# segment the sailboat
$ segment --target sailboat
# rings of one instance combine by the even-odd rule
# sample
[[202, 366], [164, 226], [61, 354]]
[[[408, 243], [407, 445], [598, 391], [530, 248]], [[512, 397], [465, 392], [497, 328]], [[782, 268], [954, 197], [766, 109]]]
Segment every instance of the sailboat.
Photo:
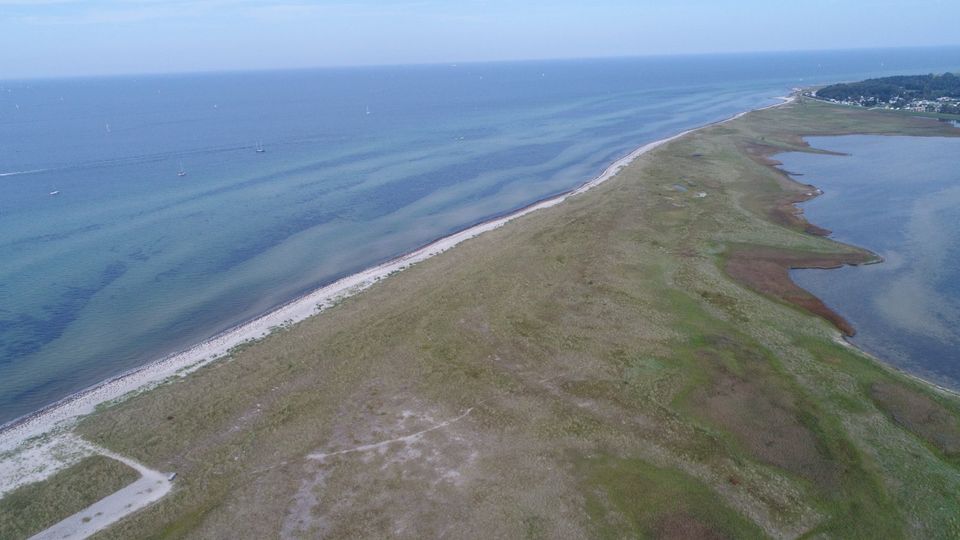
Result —
[[372, 113], [369, 106], [367, 106], [366, 109], [366, 115], [371, 115]]
[[259, 141], [258, 141], [256, 146], [256, 150], [254, 150], [258, 153], [263, 153], [266, 151], [265, 150], [261, 142]]
[[181, 177], [186, 176], [186, 172], [183, 167], [182, 160], [179, 163], [179, 169], [176, 176]]

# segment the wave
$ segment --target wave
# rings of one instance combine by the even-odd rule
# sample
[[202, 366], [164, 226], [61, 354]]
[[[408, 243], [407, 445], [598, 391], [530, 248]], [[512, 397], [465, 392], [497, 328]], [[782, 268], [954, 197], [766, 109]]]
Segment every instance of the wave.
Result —
[[197, 155], [209, 155], [247, 150], [255, 147], [251, 145], [229, 145], [231, 146], [209, 147], [186, 151], [171, 151], [137, 155], [122, 156], [113, 158], [82, 161], [71, 163], [57, 164], [51, 167], [19, 171], [0, 172], [0, 178], [5, 177], [41, 173], [45, 172], [84, 169], [164, 161], [186, 156]]
[[34, 170], [16, 171], [6, 172], [0, 173], [0, 177], [4, 177], [11, 176], [31, 174], [39, 173], [48, 171], [51, 169], [32, 169]]

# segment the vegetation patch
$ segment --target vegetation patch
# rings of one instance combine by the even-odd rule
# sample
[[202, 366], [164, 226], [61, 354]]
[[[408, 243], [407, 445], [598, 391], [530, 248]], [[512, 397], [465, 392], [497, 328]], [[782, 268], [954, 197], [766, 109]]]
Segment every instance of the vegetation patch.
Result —
[[707, 345], [696, 352], [703, 369], [711, 373], [710, 383], [695, 392], [692, 399], [697, 410], [714, 424], [733, 434], [735, 439], [754, 459], [783, 469], [809, 480], [826, 492], [836, 489], [839, 471], [837, 465], [826, 451], [826, 443], [818, 440], [817, 433], [805, 424], [815, 418], [801, 407], [803, 400], [781, 381], [772, 368], [770, 359], [760, 351], [728, 336], [715, 336], [707, 339]]
[[952, 458], [960, 458], [960, 421], [955, 414], [932, 398], [904, 385], [882, 381], [870, 384], [870, 395], [878, 406], [899, 424]]
[[795, 284], [790, 277], [789, 273], [791, 269], [812, 268], [826, 269], [839, 267], [845, 264], [860, 264], [873, 261], [876, 257], [865, 252], [855, 252], [833, 254], [811, 253], [784, 250], [765, 246], [736, 246], [727, 259], [725, 269], [732, 278], [755, 290], [797, 306], [830, 321], [847, 336], [855, 335], [856, 330], [848, 321], [828, 307], [818, 298]]
[[702, 539], [765, 538], [761, 530], [727, 506], [704, 484], [676, 469], [660, 468], [639, 460], [621, 459], [606, 456], [580, 459], [577, 468], [587, 500], [587, 508], [594, 524], [594, 534], [600, 538], [619, 538], [632, 537], [676, 540], [694, 538]]

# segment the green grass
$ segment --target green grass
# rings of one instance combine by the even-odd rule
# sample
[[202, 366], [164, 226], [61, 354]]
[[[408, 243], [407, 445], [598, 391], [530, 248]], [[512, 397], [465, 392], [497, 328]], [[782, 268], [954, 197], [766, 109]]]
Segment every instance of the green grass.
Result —
[[[775, 247], [800, 253], [843, 254], [856, 249], [803, 233], [797, 223], [776, 224], [771, 208], [786, 195], [805, 191], [760, 159], [769, 149], [809, 151], [800, 136], [852, 133], [956, 135], [947, 124], [804, 101], [696, 132], [645, 155], [611, 181], [552, 210], [534, 213], [379, 283], [327, 312], [244, 348], [182, 380], [97, 412], [78, 428], [84, 437], [161, 469], [179, 471], [175, 493], [107, 530], [103, 537], [203, 538], [231, 531], [240, 537], [272, 537], [285, 528], [291, 535], [341, 537], [489, 537], [664, 536], [692, 531], [724, 537], [950, 537], [960, 533], [960, 474], [950, 438], [937, 431], [957, 425], [959, 401], [892, 371], [836, 342], [837, 331], [822, 319], [732, 281], [723, 270], [735, 246]], [[469, 416], [417, 439], [319, 461], [305, 457], [401, 437], [464, 414]], [[680, 181], [691, 188], [686, 194], [670, 188]]]
[[0, 500], [0, 538], [8, 539], [27, 538], [79, 511], [136, 480], [139, 475], [135, 470], [115, 460], [101, 456], [94, 456], [82, 460], [76, 464], [55, 474], [43, 482], [27, 485], [9, 493]]
[[582, 480], [581, 488], [586, 498], [585, 506], [592, 519], [593, 527], [592, 531], [598, 538], [733, 538], [744, 539], [765, 537], [762, 531], [754, 524], [728, 507], [708, 486], [677, 470], [656, 467], [644, 461], [597, 457], [580, 460], [577, 464], [578, 472]]

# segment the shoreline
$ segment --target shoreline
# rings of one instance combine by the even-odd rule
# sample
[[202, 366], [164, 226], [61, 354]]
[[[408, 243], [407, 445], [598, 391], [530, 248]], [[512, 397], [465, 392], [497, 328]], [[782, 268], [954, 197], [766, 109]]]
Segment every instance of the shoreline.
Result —
[[[651, 150], [592, 191], [485, 235], [339, 304], [335, 310], [241, 347], [185, 377], [105, 404], [0, 458], [0, 497], [14, 504], [20, 493], [47, 504], [26, 508], [22, 522], [34, 530], [87, 517], [97, 534], [142, 534], [166, 530], [194, 534], [231, 527], [258, 536], [350, 531], [372, 511], [385, 517], [363, 531], [374, 534], [400, 530], [427, 538], [450, 530], [492, 530], [513, 537], [530, 531], [523, 514], [497, 520], [502, 504], [544, 494], [526, 514], [551, 515], [551, 498], [567, 499], [574, 514], [597, 501], [577, 498], [584, 488], [602, 498], [652, 479], [655, 497], [668, 496], [696, 499], [722, 514], [680, 516], [702, 524], [695, 532], [735, 536], [797, 537], [825, 530], [862, 530], [863, 509], [874, 515], [872, 536], [922, 523], [921, 536], [949, 529], [956, 516], [953, 492], [928, 488], [960, 480], [960, 472], [944, 480], [960, 440], [960, 401], [854, 348], [826, 321], [731, 280], [724, 264], [739, 248], [782, 255], [771, 263], [860, 251], [855, 246], [812, 235], [799, 219], [819, 216], [790, 213], [782, 201], [814, 194], [804, 184], [818, 182], [811, 176], [785, 179], [765, 162], [774, 148], [817, 152], [796, 135], [878, 131], [919, 136], [960, 135], [951, 126], [835, 110], [800, 100], [682, 136]], [[101, 502], [130, 496], [114, 478], [131, 475], [101, 451], [117, 453], [162, 473], [173, 486], [165, 495], [108, 527]], [[642, 515], [612, 506], [605, 515], [623, 536], [676, 519], [676, 508], [664, 507]], [[692, 457], [688, 449], [703, 446], [702, 423], [707, 422], [731, 444]], [[595, 526], [558, 519], [537, 523], [541, 530], [590, 535]], [[52, 514], [66, 487], [76, 483], [94, 505], [72, 503]], [[595, 179], [637, 146], [632, 144], [584, 174], [580, 180]], [[659, 397], [682, 396], [683, 407], [665, 412], [657, 399], [635, 399], [652, 391]], [[483, 513], [472, 503], [493, 485], [503, 494]], [[907, 515], [889, 510], [896, 500], [918, 501]], [[430, 514], [438, 500], [451, 508], [448, 517]], [[279, 299], [296, 301], [328, 281]], [[486, 222], [514, 215], [526, 208], [490, 215]], [[358, 268], [378, 267], [394, 254]], [[472, 229], [479, 219], [448, 230]], [[545, 479], [532, 488], [523, 478]]]
[[98, 406], [121, 399], [131, 394], [147, 391], [175, 377], [183, 377], [227, 355], [236, 346], [266, 337], [275, 329], [300, 322], [371, 286], [393, 273], [442, 253], [468, 240], [533, 212], [555, 206], [574, 196], [579, 195], [607, 181], [642, 155], [693, 132], [735, 120], [749, 113], [781, 106], [796, 100], [797, 88], [788, 96], [776, 97], [780, 102], [737, 113], [727, 118], [685, 130], [676, 134], [644, 144], [607, 166], [599, 175], [567, 191], [535, 201], [525, 206], [440, 238], [395, 258], [345, 277], [295, 298], [265, 313], [241, 323], [185, 349], [109, 378], [63, 398], [36, 411], [0, 425], [0, 454], [13, 451], [29, 440], [71, 427], [76, 420], [95, 411]]
[[862, 355], [882, 368], [888, 370], [893, 373], [904, 377], [915, 383], [922, 385], [942, 394], [956, 398], [960, 398], [960, 390], [956, 390], [934, 381], [922, 377], [885, 361], [877, 355], [862, 348], [850, 341], [850, 337], [841, 334], [835, 337], [835, 342], [842, 346]]

